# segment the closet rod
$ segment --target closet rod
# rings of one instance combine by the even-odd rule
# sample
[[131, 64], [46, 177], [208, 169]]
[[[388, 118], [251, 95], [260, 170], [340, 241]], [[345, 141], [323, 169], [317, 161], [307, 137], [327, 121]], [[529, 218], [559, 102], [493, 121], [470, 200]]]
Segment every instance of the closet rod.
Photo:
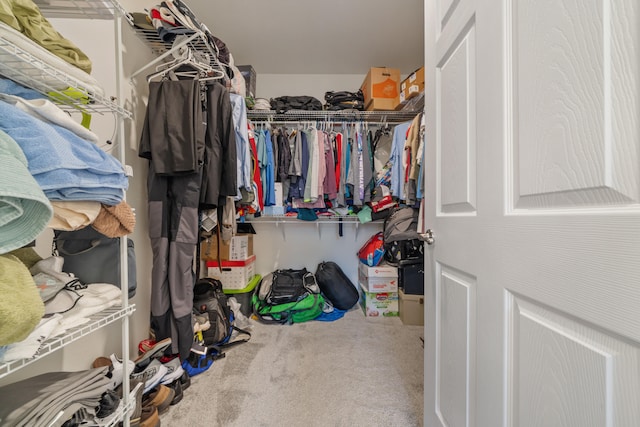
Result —
[[254, 121], [284, 122], [297, 121], [316, 121], [353, 122], [390, 122], [397, 123], [411, 120], [421, 111], [347, 111], [349, 110], [335, 111], [324, 110], [318, 111], [292, 110], [280, 113], [272, 110], [247, 110], [247, 119]]

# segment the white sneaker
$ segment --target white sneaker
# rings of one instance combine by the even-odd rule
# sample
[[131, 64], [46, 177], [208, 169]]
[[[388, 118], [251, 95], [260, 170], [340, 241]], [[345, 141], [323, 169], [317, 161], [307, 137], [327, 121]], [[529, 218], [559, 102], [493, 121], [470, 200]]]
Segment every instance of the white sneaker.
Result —
[[[114, 390], [123, 382], [124, 367], [123, 363], [115, 354], [111, 354], [110, 359], [112, 363], [111, 378], [111, 386]], [[135, 365], [133, 361], [127, 359], [127, 372], [132, 373], [134, 369]]]
[[164, 364], [164, 365], [168, 370], [163, 379], [162, 377], [161, 384], [165, 385], [171, 383], [175, 380], [180, 378], [184, 372], [184, 370], [181, 365], [180, 361], [181, 360], [177, 357]]
[[133, 373], [131, 376], [132, 379], [139, 379], [144, 381], [144, 393], [148, 392], [152, 389], [159, 384], [162, 379], [166, 374], [169, 369], [161, 363], [158, 359], [153, 359], [144, 370], [138, 373]]

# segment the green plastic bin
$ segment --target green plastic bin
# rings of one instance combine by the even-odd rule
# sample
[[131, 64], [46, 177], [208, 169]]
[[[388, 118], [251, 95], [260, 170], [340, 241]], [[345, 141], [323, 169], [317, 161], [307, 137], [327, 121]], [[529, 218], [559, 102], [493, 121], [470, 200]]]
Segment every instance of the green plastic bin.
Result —
[[241, 305], [240, 310], [245, 316], [250, 317], [252, 313], [251, 301], [253, 293], [257, 285], [261, 279], [261, 275], [255, 274], [251, 279], [246, 287], [242, 289], [223, 289], [223, 292], [229, 297], [235, 297], [239, 304]]

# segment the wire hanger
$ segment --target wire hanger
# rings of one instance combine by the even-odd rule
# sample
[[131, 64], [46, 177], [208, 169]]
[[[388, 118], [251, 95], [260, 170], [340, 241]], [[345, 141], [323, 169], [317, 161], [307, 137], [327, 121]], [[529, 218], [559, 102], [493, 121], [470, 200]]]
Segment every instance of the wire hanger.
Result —
[[[155, 72], [147, 76], [147, 81], [149, 82], [158, 77], [165, 78], [171, 71], [176, 76], [194, 78], [198, 78], [202, 81], [216, 80], [224, 77], [224, 73], [220, 70], [217, 70], [213, 68], [208, 64], [201, 62], [201, 58], [197, 58], [192, 49], [187, 48], [185, 52], [181, 54], [181, 56], [172, 61], [158, 66]], [[174, 71], [184, 66], [191, 68], [191, 70], [187, 70], [183, 69], [179, 71]]]

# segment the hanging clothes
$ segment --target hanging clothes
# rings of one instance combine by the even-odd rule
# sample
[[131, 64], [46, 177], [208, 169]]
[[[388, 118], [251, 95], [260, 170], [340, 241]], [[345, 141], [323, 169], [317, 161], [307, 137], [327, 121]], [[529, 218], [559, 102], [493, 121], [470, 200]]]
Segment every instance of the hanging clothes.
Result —
[[256, 190], [256, 197], [260, 211], [264, 211], [264, 206], [263, 191], [260, 170], [259, 166], [257, 150], [257, 146], [255, 138], [255, 132], [251, 127], [248, 133], [251, 150], [252, 166], [252, 174], [254, 187]]
[[396, 125], [393, 131], [393, 143], [389, 161], [391, 164], [391, 187], [390, 189], [393, 197], [400, 200], [404, 200], [403, 181], [404, 183], [403, 166], [404, 145], [406, 140], [406, 134], [412, 121], [409, 121]]
[[266, 206], [275, 206], [275, 183], [273, 147], [269, 130], [266, 129], [262, 131], [265, 149], [266, 151], [266, 166], [264, 170], [264, 176], [262, 176], [264, 204]]
[[237, 191], [235, 200], [241, 200], [241, 189], [252, 193], [251, 162], [250, 145], [248, 139], [248, 126], [245, 101], [243, 97], [236, 94], [230, 93], [230, 100], [233, 107], [233, 122], [236, 135], [237, 157]]
[[[199, 221], [198, 211], [201, 204], [220, 207], [221, 201], [228, 195], [235, 195], [236, 190], [235, 137], [233, 126], [232, 110], [227, 89], [218, 84], [206, 87], [207, 112], [200, 117], [205, 117], [206, 129], [202, 119], [195, 120], [187, 115], [183, 117], [184, 121], [193, 125], [195, 129], [186, 129], [183, 135], [194, 135], [185, 139], [184, 144], [195, 147], [197, 170], [191, 173], [161, 174], [156, 169], [157, 164], [164, 165], [156, 157], [164, 153], [170, 159], [184, 147], [174, 145], [167, 147], [174, 150], [157, 152], [152, 149], [147, 180], [148, 193], [149, 235], [153, 254], [151, 280], [151, 325], [157, 340], [172, 338], [172, 345], [168, 352], [179, 355], [182, 360], [188, 357], [193, 341], [191, 317], [193, 300], [193, 287], [196, 278], [193, 268], [195, 248], [198, 243]], [[147, 109], [148, 124], [153, 123], [154, 128], [165, 129], [168, 124], [165, 120], [173, 121], [182, 114], [171, 114], [170, 107], [191, 101], [196, 94], [200, 100], [200, 88], [199, 83], [188, 85], [180, 81], [164, 81], [157, 85], [151, 85], [154, 97], [172, 94], [162, 102], [149, 102]], [[165, 133], [143, 132], [138, 153], [140, 157], [148, 158], [148, 147], [159, 146], [167, 139]], [[191, 87], [183, 93], [180, 89]]]
[[329, 200], [335, 200], [337, 197], [336, 163], [333, 146], [330, 135], [326, 132], [323, 132], [322, 139], [324, 149], [325, 175], [323, 182], [323, 193], [326, 194]]

